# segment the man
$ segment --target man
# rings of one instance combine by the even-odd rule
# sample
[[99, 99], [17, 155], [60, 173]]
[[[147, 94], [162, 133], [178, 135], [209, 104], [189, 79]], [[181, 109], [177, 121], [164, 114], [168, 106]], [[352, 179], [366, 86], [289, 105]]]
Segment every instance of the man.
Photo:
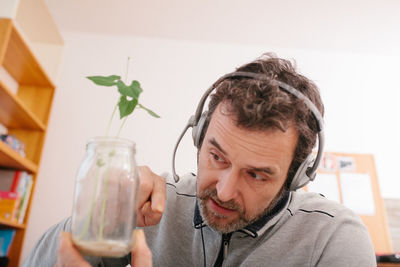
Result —
[[[181, 177], [179, 183], [174, 183], [169, 175], [165, 179], [155, 174], [147, 167], [140, 168], [141, 183], [139, 196], [138, 226], [143, 227], [151, 251], [153, 266], [376, 266], [375, 255], [368, 233], [360, 218], [342, 205], [332, 202], [317, 194], [295, 191], [307, 181], [312, 180], [317, 166], [309, 160], [313, 148], [322, 129], [323, 106], [317, 87], [305, 77], [297, 73], [291, 63], [267, 53], [255, 61], [241, 67], [233, 74], [220, 79], [211, 89], [212, 94], [208, 109], [201, 118], [196, 117], [189, 126], [194, 126], [195, 144], [198, 148], [198, 173]], [[58, 235], [62, 231], [68, 231], [70, 223], [68, 219], [49, 230], [36, 246], [25, 262], [27, 266], [41, 258], [52, 264], [56, 263]], [[85, 258], [94, 265], [105, 266], [124, 266], [132, 261], [129, 256], [122, 259]], [[65, 242], [62, 238], [58, 255], [60, 266], [76, 257], [67, 258], [62, 250], [75, 251], [68, 241], [68, 235]], [[132, 265], [139, 255], [133, 252]], [[323, 141], [319, 136], [319, 147]], [[207, 95], [200, 105], [200, 111]], [[152, 260], [147, 257], [147, 265]]]

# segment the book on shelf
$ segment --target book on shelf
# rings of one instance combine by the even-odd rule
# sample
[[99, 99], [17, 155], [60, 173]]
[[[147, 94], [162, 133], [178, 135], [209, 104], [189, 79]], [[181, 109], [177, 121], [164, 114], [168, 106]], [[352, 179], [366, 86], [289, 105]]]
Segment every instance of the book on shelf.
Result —
[[33, 184], [33, 179], [32, 175], [24, 171], [14, 170], [6, 170], [2, 169], [0, 172], [0, 219], [6, 220], [14, 222], [23, 223]]
[[10, 221], [15, 220], [19, 206], [20, 202], [20, 198], [17, 193], [8, 191], [0, 191], [0, 219]]
[[21, 198], [16, 216], [18, 223], [22, 224], [24, 220], [26, 212], [30, 197], [32, 189], [33, 183], [32, 175], [27, 175], [27, 180], [26, 185], [25, 185], [23, 194]]
[[16, 230], [10, 229], [0, 229], [0, 257], [7, 257], [9, 250], [15, 235]]

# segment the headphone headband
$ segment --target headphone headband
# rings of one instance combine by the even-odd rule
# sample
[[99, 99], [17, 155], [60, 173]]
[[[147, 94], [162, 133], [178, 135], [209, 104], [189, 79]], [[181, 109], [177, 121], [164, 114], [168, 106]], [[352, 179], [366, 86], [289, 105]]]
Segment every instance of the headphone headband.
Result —
[[272, 79], [264, 74], [253, 73], [251, 72], [236, 71], [231, 73], [226, 74], [217, 80], [213, 85], [209, 87], [200, 100], [196, 110], [195, 115], [191, 116], [184, 130], [181, 134], [174, 148], [172, 165], [173, 175], [176, 183], [179, 181], [179, 177], [175, 171], [175, 159], [177, 148], [186, 131], [191, 127], [193, 128], [193, 136], [196, 147], [198, 145], [197, 141], [201, 133], [203, 124], [202, 117], [204, 105], [208, 97], [217, 86], [223, 81], [229, 78], [240, 77], [249, 78], [262, 81], [270, 81], [274, 83], [282, 90], [296, 97], [305, 103], [312, 113], [316, 121], [318, 130], [318, 151], [316, 157], [311, 159], [308, 157], [306, 161], [302, 163], [302, 164], [298, 170], [302, 169], [302, 173], [297, 172], [292, 182], [298, 179], [304, 174], [308, 177], [308, 181], [302, 181], [296, 182], [296, 187], [290, 190], [294, 190], [303, 186], [309, 182], [315, 179], [317, 169], [322, 158], [324, 143], [324, 138], [323, 127], [324, 129], [323, 117], [311, 100], [299, 91], [291, 86], [278, 80]]

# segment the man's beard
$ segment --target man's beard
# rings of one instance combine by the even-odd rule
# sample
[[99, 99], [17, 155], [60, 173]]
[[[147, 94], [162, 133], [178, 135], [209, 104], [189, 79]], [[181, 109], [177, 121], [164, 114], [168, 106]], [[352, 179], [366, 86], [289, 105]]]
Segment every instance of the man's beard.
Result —
[[[208, 226], [222, 233], [228, 233], [236, 231], [242, 229], [258, 220], [260, 218], [269, 213], [279, 200], [282, 196], [284, 191], [283, 188], [271, 202], [262, 212], [251, 217], [246, 216], [246, 212], [244, 208], [238, 204], [233, 200], [225, 202], [219, 200], [217, 194], [216, 189], [208, 188], [202, 194], [198, 196], [199, 207], [202, 218], [204, 219]], [[221, 214], [215, 212], [209, 209], [206, 204], [211, 199], [215, 202], [220, 206], [231, 210], [235, 210], [237, 217], [225, 223], [220, 222], [221, 219], [228, 219], [228, 217]]]

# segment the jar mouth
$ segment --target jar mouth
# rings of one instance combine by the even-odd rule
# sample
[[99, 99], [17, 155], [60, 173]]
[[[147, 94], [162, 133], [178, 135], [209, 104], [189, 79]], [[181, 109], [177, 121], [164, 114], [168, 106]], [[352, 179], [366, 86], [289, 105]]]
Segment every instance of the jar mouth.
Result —
[[87, 142], [87, 146], [94, 145], [105, 145], [110, 146], [108, 145], [117, 146], [121, 146], [133, 149], [135, 150], [136, 146], [135, 142], [132, 141], [128, 139], [118, 137], [98, 136], [99, 137], [94, 137], [90, 138]]

